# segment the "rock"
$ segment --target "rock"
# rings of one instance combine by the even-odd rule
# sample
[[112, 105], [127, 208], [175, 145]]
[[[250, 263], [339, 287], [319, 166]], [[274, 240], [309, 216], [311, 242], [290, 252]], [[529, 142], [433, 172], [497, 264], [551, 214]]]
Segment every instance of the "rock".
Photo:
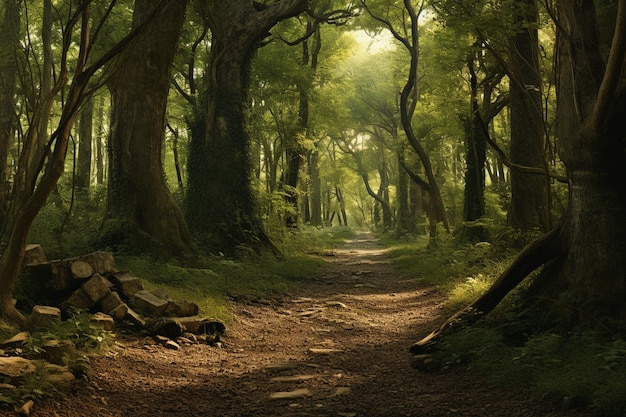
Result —
[[69, 371], [68, 367], [47, 363], [49, 364], [45, 364], [47, 372], [46, 379], [49, 382], [58, 390], [63, 391], [67, 391], [71, 388], [72, 384], [76, 379], [74, 375]]
[[132, 298], [132, 304], [138, 309], [143, 311], [149, 315], [154, 317], [158, 317], [164, 314], [166, 310], [169, 302], [156, 296], [152, 293], [147, 291], [142, 290], [134, 294]]
[[337, 301], [328, 301], [325, 303], [327, 306], [340, 308], [344, 309], [348, 309], [348, 306], [345, 304], [341, 302]]
[[113, 317], [111, 315], [100, 312], [98, 312], [91, 316], [90, 321], [95, 324], [101, 327], [107, 331], [113, 331], [115, 326], [115, 322]]
[[297, 389], [292, 391], [282, 392], [275, 392], [270, 394], [269, 399], [290, 399], [303, 398], [308, 397], [312, 395], [311, 391], [305, 388], [301, 389]]
[[0, 346], [7, 347], [15, 347], [21, 345], [27, 340], [30, 335], [29, 332], [23, 332], [17, 333], [17, 334], [10, 338], [0, 342]]
[[11, 382], [19, 379], [36, 371], [36, 364], [32, 361], [24, 358], [18, 357], [0, 357], [0, 375], [2, 375], [9, 378]]
[[79, 310], [88, 310], [96, 304], [90, 298], [83, 290], [84, 289], [79, 288], [72, 293], [70, 297], [61, 303], [61, 307], [64, 310], [68, 310], [72, 309]]
[[64, 365], [69, 357], [70, 358], [76, 355], [75, 345], [72, 341], [68, 340], [51, 340], [46, 342], [41, 346], [44, 352], [44, 356], [47, 361], [53, 364], [60, 365]]
[[179, 344], [172, 340], [168, 340], [162, 345], [166, 348], [174, 350], [180, 350], [180, 348], [181, 348]]
[[20, 415], [30, 415], [31, 412], [34, 405], [35, 404], [33, 400], [29, 400], [25, 402], [17, 411]]
[[45, 329], [49, 327], [54, 321], [61, 321], [61, 312], [59, 308], [50, 306], [43, 306], [37, 305], [33, 307], [30, 318], [31, 324], [35, 329]]
[[342, 349], [332, 348], [310, 348], [309, 347], [308, 352], [317, 355], [329, 355], [343, 352], [343, 350]]
[[99, 302], [101, 300], [110, 293], [113, 286], [113, 284], [105, 278], [99, 274], [96, 274], [93, 276], [81, 286], [82, 289], [89, 298], [89, 299], [95, 303]]
[[175, 316], [182, 317], [194, 316], [198, 314], [199, 310], [198, 305], [192, 302], [187, 301], [183, 300], [178, 300], [174, 301], [168, 301], [167, 312], [168, 312]]
[[47, 259], [42, 247], [38, 244], [28, 244], [25, 248], [25, 252], [23, 261], [23, 265], [30, 265], [46, 263]]
[[419, 370], [425, 372], [432, 372], [440, 369], [442, 364], [441, 360], [433, 355], [429, 354], [419, 354], [415, 355], [411, 361], [411, 367]]
[[143, 290], [143, 286], [140, 278], [137, 277], [128, 272], [117, 272], [109, 277], [123, 297], [130, 299], [133, 295], [139, 291]]

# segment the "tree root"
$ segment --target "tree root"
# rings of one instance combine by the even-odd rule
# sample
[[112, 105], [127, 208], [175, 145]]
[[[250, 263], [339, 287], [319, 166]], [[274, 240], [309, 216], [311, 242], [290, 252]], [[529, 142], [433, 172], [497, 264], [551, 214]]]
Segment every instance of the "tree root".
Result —
[[438, 340], [446, 332], [453, 328], [462, 325], [471, 325], [490, 312], [499, 304], [502, 299], [532, 272], [545, 264], [565, 255], [566, 249], [561, 234], [561, 225], [552, 231], [528, 244], [511, 264], [485, 293], [470, 305], [454, 314], [435, 330], [414, 344], [410, 349], [411, 354], [420, 354], [430, 352]]

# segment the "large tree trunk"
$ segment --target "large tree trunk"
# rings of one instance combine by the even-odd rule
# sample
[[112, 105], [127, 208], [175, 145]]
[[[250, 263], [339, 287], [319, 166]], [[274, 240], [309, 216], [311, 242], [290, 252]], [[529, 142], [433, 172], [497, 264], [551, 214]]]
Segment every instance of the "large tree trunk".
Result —
[[0, 37], [3, 41], [3, 45], [0, 51], [0, 174], [0, 228], [5, 219], [8, 189], [8, 151], [14, 140], [17, 124], [17, 119], [14, 113], [14, 97], [18, 72], [17, 52], [19, 47], [20, 1], [16, 0], [6, 0], [4, 4], [4, 13], [0, 18]]
[[558, 39], [558, 65], [559, 75], [557, 111], [558, 119], [557, 131], [561, 146], [561, 157], [567, 168], [570, 183], [569, 206], [564, 218], [564, 243], [568, 249], [567, 257], [548, 271], [550, 275], [535, 283], [534, 292], [557, 301], [549, 306], [558, 318], [566, 321], [592, 317], [609, 317], [617, 320], [626, 318], [626, 206], [626, 149], [624, 140], [626, 129], [626, 92], [624, 88], [624, 58], [626, 47], [626, 7], [623, 1], [609, 5], [596, 6], [592, 1], [561, 0], [559, 4], [560, 28], [567, 28], [567, 33], [560, 33]]
[[534, 230], [545, 232], [550, 228], [548, 169], [544, 151], [544, 134], [542, 104], [542, 82], [539, 67], [539, 53], [537, 27], [538, 15], [536, 0], [523, 0], [512, 10], [519, 10], [515, 17], [519, 27], [512, 39], [510, 66], [511, 73], [510, 100], [510, 120], [511, 126], [510, 157], [513, 164], [539, 168], [545, 171], [546, 175], [540, 175], [521, 171], [515, 167], [511, 167], [511, 204], [508, 215], [508, 223], [512, 228], [526, 232]]
[[[107, 219], [101, 237], [111, 245], [125, 244], [131, 250], [139, 252], [147, 251], [165, 256], [190, 254], [193, 250], [193, 243], [182, 214], [165, 183], [162, 164], [162, 148], [164, 140], [167, 99], [170, 82], [170, 72], [185, 14], [186, 1], [171, 1], [164, 11], [156, 16], [154, 21], [126, 52], [119, 58], [117, 71], [110, 79], [108, 85], [112, 95], [111, 130], [109, 148], [109, 165], [107, 211]], [[133, 22], [134, 27], [144, 23], [158, 4], [150, 0], [136, 0]]]
[[281, 1], [264, 6], [245, 0], [238, 0], [229, 2], [213, 1], [209, 3], [210, 23], [213, 37], [209, 70], [209, 84], [206, 137], [199, 143], [192, 140], [188, 164], [188, 174], [189, 188], [186, 201], [187, 218], [191, 227], [212, 249], [230, 255], [236, 255], [238, 248], [243, 245], [258, 251], [264, 247], [276, 250], [263, 230], [257, 211], [251, 181], [250, 137], [247, 128], [246, 109], [250, 79], [250, 68], [253, 57], [261, 42], [271, 28], [281, 20], [299, 14], [307, 4], [304, 0]]
[[552, 232], [530, 244], [487, 292], [467, 308], [453, 316], [432, 333], [415, 344], [411, 349], [414, 354], [429, 349], [445, 331], [459, 323], [472, 322], [491, 311], [506, 294], [531, 272], [543, 265], [548, 265], [533, 282], [529, 295], [530, 306], [540, 306], [539, 315], [546, 325], [570, 328], [585, 322], [596, 324], [606, 319], [613, 323], [626, 319], [626, 186], [626, 149], [624, 145], [626, 93], [624, 86], [624, 62], [626, 54], [626, 5], [622, 2], [598, 11], [592, 1], [560, 0], [559, 5], [559, 28], [568, 32], [558, 34], [558, 88], [557, 92], [558, 132], [562, 150], [561, 157], [567, 168], [570, 181], [568, 207], [558, 227]]

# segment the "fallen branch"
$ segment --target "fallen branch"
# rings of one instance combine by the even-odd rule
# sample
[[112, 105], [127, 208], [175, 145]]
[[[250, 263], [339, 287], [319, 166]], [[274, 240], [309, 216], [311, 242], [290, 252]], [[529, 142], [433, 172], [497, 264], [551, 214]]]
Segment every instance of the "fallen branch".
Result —
[[449, 318], [438, 328], [422, 339], [417, 342], [409, 349], [412, 354], [421, 354], [430, 351], [441, 336], [452, 328], [461, 325], [471, 325], [494, 309], [502, 299], [531, 273], [540, 267], [564, 255], [564, 247], [561, 243], [561, 227], [559, 226], [552, 231], [528, 244], [511, 264], [482, 296], [465, 308], [459, 311]]

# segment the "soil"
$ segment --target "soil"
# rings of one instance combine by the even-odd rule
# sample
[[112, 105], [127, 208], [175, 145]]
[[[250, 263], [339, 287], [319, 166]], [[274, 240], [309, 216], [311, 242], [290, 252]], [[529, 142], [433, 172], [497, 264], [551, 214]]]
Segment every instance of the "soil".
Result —
[[339, 416], [347, 417], [454, 416], [488, 417], [583, 416], [572, 411], [551, 411], [544, 405], [528, 400], [521, 393], [506, 391], [459, 367], [429, 373], [417, 371], [409, 366], [412, 356], [408, 351], [412, 343], [429, 332], [442, 320], [444, 296], [434, 288], [425, 287], [417, 280], [398, 276], [391, 267], [383, 246], [370, 234], [362, 233], [328, 256], [324, 267], [290, 293], [278, 299], [235, 300], [231, 307], [234, 316], [220, 347], [203, 344], [183, 344], [180, 350], [171, 350], [137, 337], [119, 336], [115, 354], [93, 357], [89, 377], [80, 383], [68, 397], [37, 403], [30, 414], [35, 417], [124, 416]]

